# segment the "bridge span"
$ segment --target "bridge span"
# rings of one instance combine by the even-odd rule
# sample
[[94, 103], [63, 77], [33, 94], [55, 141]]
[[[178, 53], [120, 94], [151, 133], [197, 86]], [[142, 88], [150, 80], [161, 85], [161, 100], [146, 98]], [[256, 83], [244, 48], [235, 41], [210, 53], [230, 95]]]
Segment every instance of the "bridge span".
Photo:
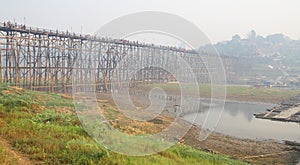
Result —
[[[132, 84], [141, 83], [168, 82], [177, 80], [169, 72], [157, 67], [153, 67], [156, 63], [168, 65], [175, 70], [179, 64], [173, 61], [170, 65], [169, 57], [178, 55], [188, 62], [200, 83], [210, 83], [207, 61], [213, 62], [219, 58], [215, 55], [204, 53], [197, 53], [196, 51], [173, 47], [141, 43], [137, 41], [130, 41], [122, 39], [114, 39], [88, 35], [72, 33], [67, 31], [50, 30], [46, 29], [30, 27], [9, 23], [0, 23], [0, 83], [7, 83], [29, 89], [34, 90], [40, 90], [52, 92], [70, 92], [72, 88], [72, 73], [74, 69], [88, 69], [94, 71], [96, 89], [100, 91], [109, 91], [115, 68], [124, 56], [134, 54], [138, 63], [130, 63], [130, 65], [143, 66], [148, 66], [137, 71], [132, 79]], [[223, 60], [226, 72], [230, 73], [231, 64], [235, 61], [230, 58], [223, 57]], [[125, 68], [119, 73], [122, 78], [130, 77], [131, 71]], [[154, 60], [153, 55], [160, 54], [160, 60]], [[181, 75], [187, 74], [185, 70], [181, 70], [182, 73], [177, 73]], [[87, 78], [82, 74], [81, 81], [83, 81]], [[215, 65], [209, 64], [211, 71]]]

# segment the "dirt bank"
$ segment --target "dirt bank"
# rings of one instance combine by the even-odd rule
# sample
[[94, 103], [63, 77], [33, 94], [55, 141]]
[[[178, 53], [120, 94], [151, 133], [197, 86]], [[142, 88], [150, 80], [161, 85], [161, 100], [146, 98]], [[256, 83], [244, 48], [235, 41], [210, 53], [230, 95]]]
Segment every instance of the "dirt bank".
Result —
[[203, 141], [199, 141], [198, 138], [200, 130], [197, 126], [193, 126], [183, 139], [184, 143], [199, 149], [204, 150], [211, 152], [224, 154], [236, 159], [240, 159], [246, 162], [252, 163], [265, 164], [294, 164], [299, 161], [300, 153], [295, 150], [290, 146], [271, 140], [260, 141], [256, 140], [243, 139], [230, 136], [218, 133], [212, 133], [207, 139]]
[[[243, 139], [230, 136], [218, 133], [212, 133], [207, 139], [203, 141], [199, 141], [198, 138], [200, 130], [199, 126], [194, 125], [192, 127], [181, 141], [186, 144], [205, 151], [227, 155], [233, 158], [242, 160], [246, 162], [258, 164], [294, 164], [298, 161], [297, 158], [300, 158], [300, 152], [295, 150], [294, 150], [292, 146], [286, 145], [277, 141], [269, 140], [259, 141], [261, 140], [255, 140]], [[99, 96], [99, 98], [106, 100], [99, 103], [103, 104], [108, 104], [112, 105], [113, 101], [110, 95], [107, 94]], [[171, 122], [169, 117], [161, 117], [158, 119], [163, 120], [163, 123], [169, 123]], [[139, 103], [144, 104], [140, 102], [143, 99], [132, 97], [133, 101], [136, 101], [133, 99], [139, 99]], [[149, 127], [157, 127], [157, 126], [148, 124]], [[166, 128], [167, 126], [166, 124], [161, 128]], [[147, 105], [146, 101], [144, 105]]]

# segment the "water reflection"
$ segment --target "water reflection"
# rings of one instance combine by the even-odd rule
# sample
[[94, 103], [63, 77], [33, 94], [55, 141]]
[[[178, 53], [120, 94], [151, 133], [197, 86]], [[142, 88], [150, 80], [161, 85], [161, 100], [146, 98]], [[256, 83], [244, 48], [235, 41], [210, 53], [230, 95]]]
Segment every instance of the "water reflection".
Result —
[[[296, 123], [287, 123], [283, 122], [260, 119], [255, 118], [252, 114], [263, 112], [268, 108], [275, 106], [272, 104], [250, 103], [233, 102], [226, 102], [223, 113], [215, 132], [220, 132], [226, 134], [243, 138], [258, 139], [268, 139], [285, 140], [289, 140], [300, 141], [300, 125]], [[202, 125], [205, 118], [208, 112], [208, 107], [203, 105], [201, 109], [202, 113], [198, 113], [198, 116], [195, 122]], [[183, 118], [190, 121], [194, 118], [196, 114], [195, 113], [191, 114], [186, 114]], [[210, 111], [211, 115], [218, 114], [220, 109], [216, 108], [211, 108]]]
[[228, 112], [227, 113], [234, 117], [240, 114], [249, 122], [251, 122], [253, 118], [256, 118], [252, 115], [255, 113], [264, 112], [266, 109], [267, 108], [274, 106], [273, 104], [260, 104], [258, 103], [254, 105], [255, 104], [249, 103], [231, 102], [226, 102], [225, 104], [225, 108]]

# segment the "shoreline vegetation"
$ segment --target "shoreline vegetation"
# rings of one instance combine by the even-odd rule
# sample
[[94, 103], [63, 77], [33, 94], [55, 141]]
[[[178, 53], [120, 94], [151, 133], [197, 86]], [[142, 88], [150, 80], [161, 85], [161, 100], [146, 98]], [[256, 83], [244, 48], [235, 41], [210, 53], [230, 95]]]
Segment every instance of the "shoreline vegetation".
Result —
[[[300, 89], [285, 89], [273, 87], [274, 88], [262, 87], [256, 87], [245, 85], [227, 85], [223, 86], [213, 85], [215, 91], [214, 96], [217, 100], [219, 97], [223, 98], [224, 92], [223, 94], [224, 87], [226, 90], [226, 100], [233, 101], [249, 102], [264, 103], [271, 103], [278, 104], [285, 100], [286, 100], [296, 95], [300, 94]], [[136, 88], [137, 90], [148, 91], [154, 87], [158, 87], [164, 90], [167, 94], [180, 95], [180, 85], [177, 83], [162, 83], [160, 84], [148, 84], [138, 85]], [[208, 84], [200, 84], [197, 90], [196, 88], [188, 85], [181, 85], [182, 90], [185, 90], [185, 93], [196, 93], [193, 91], [198, 90], [201, 98], [205, 99], [206, 98], [211, 98], [211, 94], [212, 86]]]
[[[0, 148], [0, 164], [18, 164], [21, 162], [32, 164], [244, 164], [253, 163], [257, 164], [290, 163], [294, 163], [300, 154], [292, 149], [292, 147], [271, 140], [263, 141], [258, 141], [245, 139], [241, 139], [217, 133], [213, 133], [209, 138], [201, 142], [197, 140], [199, 128], [194, 126], [190, 130], [180, 142], [167, 150], [154, 155], [139, 157], [121, 155], [110, 151], [102, 147], [89, 137], [82, 127], [74, 111], [74, 107], [73, 102], [70, 96], [57, 94], [24, 90], [24, 89], [5, 85], [1, 85], [0, 90], [0, 142], [4, 142], [7, 144]], [[172, 119], [166, 116], [159, 116], [157, 120], [149, 122], [140, 123], [131, 121], [119, 112], [109, 99], [98, 102], [104, 116], [112, 119], [117, 118], [118, 122], [112, 121], [110, 124], [121, 131], [130, 134], [147, 134], [155, 132], [168, 126]], [[246, 101], [247, 96], [251, 102], [258, 98], [274, 94], [276, 94], [266, 101], [273, 102], [290, 97], [300, 91], [286, 91], [279, 89], [263, 89], [263, 94], [259, 93], [262, 89], [254, 89], [247, 87], [229, 90], [229, 99], [242, 98], [235, 95], [236, 94], [243, 96], [241, 101]], [[170, 93], [173, 87], [168, 86]], [[248, 91], [251, 95], [243, 95]], [[204, 94], [207, 89], [204, 87]], [[10, 154], [13, 152], [17, 154]]]

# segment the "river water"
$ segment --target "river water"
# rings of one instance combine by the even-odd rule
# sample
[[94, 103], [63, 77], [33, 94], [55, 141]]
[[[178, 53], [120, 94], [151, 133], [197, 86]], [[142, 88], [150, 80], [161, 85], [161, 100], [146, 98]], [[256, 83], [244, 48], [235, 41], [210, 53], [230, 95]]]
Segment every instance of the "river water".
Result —
[[[253, 103], [239, 102], [231, 102], [229, 101], [225, 103], [224, 110], [215, 131], [221, 133], [237, 137], [251, 139], [256, 139], [261, 140], [272, 139], [281, 141], [284, 140], [288, 140], [300, 142], [300, 125], [296, 123], [288, 122], [273, 121], [265, 119], [258, 119], [253, 116], [253, 114], [263, 112], [268, 108], [275, 106], [274, 104]], [[220, 109], [212, 108], [210, 110], [206, 107], [201, 109], [201, 113], [193, 113], [182, 116], [187, 121], [193, 122], [195, 115], [198, 115], [197, 119], [195, 123], [202, 125], [203, 122], [209, 111], [210, 115], [218, 116]]]

